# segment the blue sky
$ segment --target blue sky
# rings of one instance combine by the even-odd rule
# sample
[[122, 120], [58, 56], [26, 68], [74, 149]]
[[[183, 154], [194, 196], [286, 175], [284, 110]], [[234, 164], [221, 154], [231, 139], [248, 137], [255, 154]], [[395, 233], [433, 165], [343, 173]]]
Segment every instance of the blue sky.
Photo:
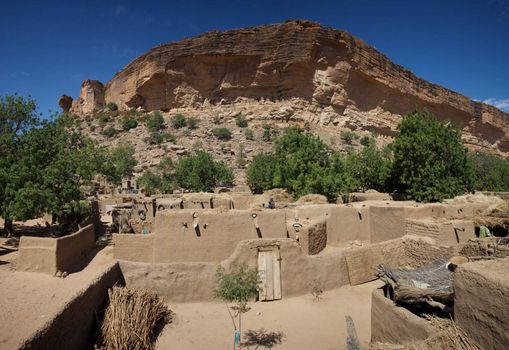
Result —
[[224, 0], [128, 1], [107, 0], [97, 1], [28, 1], [2, 1], [0, 15], [0, 95], [15, 93], [32, 96], [38, 101], [41, 112], [47, 114], [48, 109], [59, 110], [56, 100], [63, 92], [77, 98], [81, 82], [88, 78], [100, 80], [105, 83], [118, 71], [133, 59], [157, 44], [179, 40], [212, 30], [222, 30], [280, 22], [290, 19], [308, 19], [319, 22], [325, 26], [346, 30], [359, 37], [385, 54], [393, 61], [409, 69], [422, 78], [437, 83], [475, 99], [489, 102], [509, 112], [509, 0], [440, 0], [414, 1], [410, 0], [288, 1]]

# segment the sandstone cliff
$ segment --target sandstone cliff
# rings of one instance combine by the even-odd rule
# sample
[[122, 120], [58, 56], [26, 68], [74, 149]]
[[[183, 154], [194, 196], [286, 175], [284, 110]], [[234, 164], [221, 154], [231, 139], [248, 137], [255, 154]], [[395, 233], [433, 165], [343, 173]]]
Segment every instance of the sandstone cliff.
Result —
[[176, 110], [203, 111], [249, 105], [251, 109], [243, 112], [252, 118], [308, 121], [314, 124], [369, 130], [391, 136], [402, 115], [415, 107], [426, 107], [439, 118], [453, 120], [463, 131], [465, 141], [471, 148], [503, 153], [509, 152], [509, 115], [491, 106], [471, 100], [465, 96], [419, 78], [404, 68], [391, 62], [387, 57], [360, 40], [343, 31], [322, 27], [316, 23], [305, 21], [289, 21], [285, 23], [221, 32], [211, 32], [179, 42], [160, 45], [134, 60], [118, 73], [104, 87], [97, 81], [84, 81], [79, 99], [74, 101], [70, 111], [82, 116], [98, 110], [107, 102], [116, 102], [121, 109], [140, 108], [147, 111], [154, 110], [171, 111]]

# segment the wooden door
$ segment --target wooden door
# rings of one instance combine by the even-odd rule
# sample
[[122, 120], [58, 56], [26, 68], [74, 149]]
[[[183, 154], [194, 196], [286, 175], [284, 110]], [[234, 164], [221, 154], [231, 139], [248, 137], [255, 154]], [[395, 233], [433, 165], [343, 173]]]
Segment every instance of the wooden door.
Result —
[[260, 248], [258, 254], [258, 270], [261, 280], [261, 289], [259, 293], [259, 297], [260, 301], [264, 301], [277, 300], [281, 299], [281, 271], [279, 250], [276, 246], [275, 248]]

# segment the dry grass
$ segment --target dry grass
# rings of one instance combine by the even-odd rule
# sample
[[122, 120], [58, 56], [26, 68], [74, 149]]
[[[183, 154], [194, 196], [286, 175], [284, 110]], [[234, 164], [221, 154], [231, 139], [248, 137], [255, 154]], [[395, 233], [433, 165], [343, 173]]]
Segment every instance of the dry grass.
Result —
[[267, 206], [268, 202], [271, 197], [273, 198], [275, 202], [276, 208], [279, 208], [287, 206], [293, 202], [293, 198], [291, 194], [289, 194], [286, 190], [277, 188], [277, 189], [266, 190], [263, 194], [259, 195], [255, 195], [250, 203], [250, 209], [255, 210], [253, 209], [258, 209], [264, 206]]
[[456, 197], [452, 199], [447, 200], [443, 201], [448, 204], [453, 204], [476, 203], [482, 203], [487, 205], [486, 209], [479, 213], [481, 215], [493, 215], [499, 213], [507, 212], [508, 208], [507, 202], [499, 197], [495, 196], [490, 196], [480, 193], [470, 194]]
[[155, 344], [156, 337], [164, 324], [171, 321], [171, 312], [160, 298], [154, 292], [143, 290], [136, 290], [125, 288], [115, 286], [108, 291], [109, 298], [109, 302], [101, 329], [100, 343], [101, 349], [110, 350], [132, 350], [153, 349]]
[[296, 202], [296, 204], [300, 205], [311, 204], [327, 204], [328, 202], [326, 197], [322, 195], [318, 194], [308, 194], [299, 198]]
[[403, 344], [376, 343], [371, 345], [370, 350], [447, 350], [451, 349], [460, 350], [481, 350], [481, 348], [474, 342], [458, 327], [454, 321], [431, 316], [426, 318], [436, 330], [436, 334], [424, 340], [420, 341], [411, 342]]

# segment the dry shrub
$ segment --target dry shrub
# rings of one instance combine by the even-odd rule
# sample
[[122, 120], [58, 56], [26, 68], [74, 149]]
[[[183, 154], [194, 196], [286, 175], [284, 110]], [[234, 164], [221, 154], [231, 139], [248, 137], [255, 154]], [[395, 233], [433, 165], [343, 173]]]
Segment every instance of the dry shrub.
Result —
[[101, 329], [100, 343], [101, 349], [110, 350], [131, 350], [154, 349], [155, 341], [159, 332], [166, 323], [171, 322], [172, 314], [163, 301], [154, 292], [143, 290], [136, 290], [115, 286], [108, 291], [109, 298], [109, 302]]
[[490, 196], [480, 193], [470, 194], [456, 197], [452, 199], [447, 200], [443, 201], [448, 204], [453, 204], [476, 203], [483, 203], [488, 205], [487, 208], [478, 214], [485, 215], [491, 215], [503, 212], [507, 212], [508, 208], [507, 202], [499, 197], [495, 196]]
[[256, 209], [264, 206], [267, 206], [268, 202], [271, 197], [275, 200], [276, 208], [279, 208], [287, 206], [293, 202], [293, 196], [284, 189], [272, 189], [264, 192], [263, 194], [254, 196], [250, 204], [250, 209]]
[[464, 333], [452, 320], [429, 316], [427, 318], [436, 331], [434, 335], [424, 340], [403, 344], [373, 343], [370, 348], [372, 350], [447, 350], [451, 349], [460, 350], [480, 350], [481, 348]]
[[296, 204], [300, 205], [311, 204], [326, 204], [328, 203], [327, 199], [324, 195], [316, 194], [308, 194], [299, 198], [296, 202]]
[[183, 200], [194, 201], [207, 201], [211, 199], [211, 198], [220, 199], [232, 199], [231, 196], [226, 193], [219, 193], [199, 192], [193, 192], [189, 193], [185, 193], [181, 196]]

